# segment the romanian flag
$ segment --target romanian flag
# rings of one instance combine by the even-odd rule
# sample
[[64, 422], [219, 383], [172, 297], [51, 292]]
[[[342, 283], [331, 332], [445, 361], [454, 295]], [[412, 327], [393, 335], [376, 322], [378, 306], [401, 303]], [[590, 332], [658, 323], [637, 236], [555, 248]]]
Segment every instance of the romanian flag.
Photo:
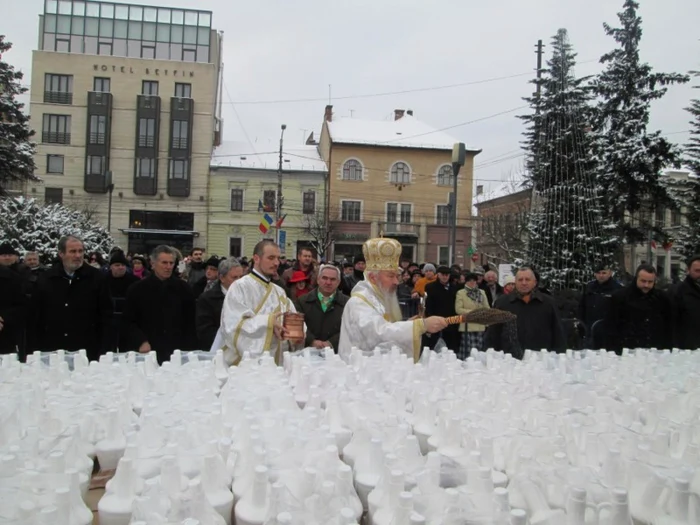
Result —
[[264, 234], [268, 232], [272, 225], [274, 221], [273, 221], [272, 217], [268, 216], [270, 215], [266, 213], [265, 212], [259, 226], [259, 230]]
[[276, 228], [281, 228], [284, 221], [287, 215], [288, 214], [284, 214], [282, 217], [277, 220], [276, 225], [275, 223]]

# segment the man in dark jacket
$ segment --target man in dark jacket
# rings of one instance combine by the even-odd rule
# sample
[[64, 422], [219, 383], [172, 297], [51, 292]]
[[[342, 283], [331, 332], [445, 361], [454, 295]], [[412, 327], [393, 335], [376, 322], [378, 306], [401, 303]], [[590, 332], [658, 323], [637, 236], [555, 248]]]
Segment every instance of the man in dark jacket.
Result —
[[29, 284], [27, 290], [27, 295], [32, 295], [39, 278], [47, 269], [40, 261], [39, 254], [33, 250], [25, 254], [23, 261], [29, 271], [28, 278]]
[[26, 299], [23, 292], [20, 278], [12, 271], [4, 267], [0, 266], [0, 353], [15, 353], [24, 325], [23, 320], [25, 313]]
[[125, 348], [127, 345], [125, 340], [121, 337], [122, 333], [122, 318], [126, 302], [127, 291], [133, 284], [141, 280], [132, 274], [127, 272], [128, 262], [122, 251], [116, 251], [111, 256], [109, 262], [109, 270], [104, 280], [104, 284], [112, 306], [111, 318], [105, 330], [103, 347], [113, 352], [118, 348]]
[[586, 333], [586, 337], [585, 348], [595, 348], [598, 346], [593, 339], [592, 328], [597, 321], [605, 319], [608, 313], [610, 307], [612, 294], [623, 286], [613, 278], [611, 269], [606, 265], [602, 264], [595, 267], [595, 280], [591, 281], [587, 284], [580, 301], [579, 306], [579, 318], [585, 327]]
[[628, 286], [613, 293], [611, 300], [610, 309], [605, 319], [606, 350], [614, 350], [619, 356], [624, 348], [649, 348], [666, 349], [671, 348], [673, 342], [672, 325], [672, 307], [670, 299], [666, 293], [655, 288], [656, 278], [656, 270], [652, 265], [642, 264], [637, 269], [634, 282]]
[[355, 285], [361, 281], [364, 281], [364, 274], [366, 266], [365, 256], [361, 255], [356, 255], [353, 261], [354, 268], [352, 274], [344, 276], [340, 289], [345, 295], [350, 296], [351, 292]]
[[340, 269], [332, 265], [322, 265], [319, 270], [318, 287], [298, 298], [295, 304], [297, 311], [304, 314], [307, 329], [306, 334], [305, 346], [320, 349], [331, 347], [337, 354], [340, 336], [342, 316], [346, 304], [349, 298], [338, 290], [341, 274]]
[[700, 349], [700, 254], [692, 257], [687, 264], [688, 273], [685, 279], [677, 286], [674, 299], [674, 313], [675, 327], [674, 331], [675, 341], [675, 347], [693, 350]]
[[[426, 294], [425, 311], [425, 317], [437, 316], [448, 317], [456, 315], [455, 306], [455, 302], [458, 286], [451, 283], [451, 269], [446, 266], [440, 266], [437, 270], [437, 280], [426, 285], [425, 290]], [[460, 341], [459, 324], [449, 326], [438, 333], [424, 336], [423, 345], [433, 349], [441, 337], [449, 350], [459, 351]]]
[[200, 248], [193, 248], [190, 256], [190, 260], [185, 269], [184, 273], [184, 277], [187, 283], [192, 287], [206, 274], [206, 268], [203, 259], [204, 253], [204, 249]]
[[109, 320], [111, 313], [111, 306], [103, 282], [104, 276], [100, 270], [84, 263], [84, 246], [81, 239], [71, 235], [60, 238], [58, 245], [59, 262], [41, 276], [36, 286], [32, 300], [30, 327], [28, 334], [31, 349], [45, 351], [86, 349], [89, 360], [97, 360], [104, 350], [101, 346], [105, 325]]
[[156, 352], [159, 363], [167, 361], [175, 349], [192, 350], [196, 348], [195, 317], [195, 301], [191, 287], [185, 282], [173, 276], [176, 257], [176, 251], [169, 246], [161, 245], [155, 248], [151, 256], [153, 274], [135, 284], [128, 289], [125, 312], [123, 317], [130, 348], [136, 348], [140, 353]]
[[243, 268], [235, 258], [221, 260], [217, 269], [218, 275], [217, 284], [199, 296], [196, 302], [196, 316], [195, 325], [200, 348], [205, 351], [211, 349], [221, 323], [221, 313], [226, 293], [231, 285], [243, 276]]
[[521, 360], [525, 349], [537, 350], [546, 349], [550, 351], [564, 352], [566, 348], [566, 340], [564, 331], [556, 305], [552, 298], [538, 290], [538, 280], [534, 271], [527, 267], [522, 267], [517, 272], [515, 276], [516, 281], [515, 290], [509, 294], [500, 296], [494, 303], [494, 308], [510, 312], [518, 316], [514, 322], [517, 327], [510, 323], [492, 325], [487, 330], [485, 340], [485, 347], [504, 351]]
[[298, 250], [297, 257], [297, 261], [290, 267], [281, 273], [281, 283], [277, 283], [286, 291], [288, 295], [293, 296], [295, 285], [295, 283], [290, 283], [290, 280], [295, 272], [301, 271], [305, 274], [307, 282], [316, 283], [317, 279], [317, 270], [314, 259], [313, 252], [309, 247], [303, 247]]
[[206, 291], [214, 287], [214, 286], [218, 281], [218, 268], [220, 261], [217, 257], [212, 256], [205, 262], [205, 274], [193, 287], [193, 293], [196, 300], [201, 295]]
[[485, 273], [483, 281], [482, 280], [478, 287], [485, 291], [488, 300], [489, 306], [493, 306], [493, 304], [497, 298], [503, 295], [503, 287], [498, 282], [498, 275], [494, 270], [490, 270]]

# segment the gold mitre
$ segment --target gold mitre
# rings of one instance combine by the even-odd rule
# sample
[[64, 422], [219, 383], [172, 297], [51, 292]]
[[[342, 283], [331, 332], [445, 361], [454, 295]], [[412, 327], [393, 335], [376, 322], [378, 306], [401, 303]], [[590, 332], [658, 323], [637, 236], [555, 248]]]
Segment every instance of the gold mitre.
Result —
[[367, 240], [363, 245], [363, 253], [366, 263], [366, 271], [400, 271], [400, 259], [402, 252], [402, 247], [400, 243], [394, 239], [381, 237]]

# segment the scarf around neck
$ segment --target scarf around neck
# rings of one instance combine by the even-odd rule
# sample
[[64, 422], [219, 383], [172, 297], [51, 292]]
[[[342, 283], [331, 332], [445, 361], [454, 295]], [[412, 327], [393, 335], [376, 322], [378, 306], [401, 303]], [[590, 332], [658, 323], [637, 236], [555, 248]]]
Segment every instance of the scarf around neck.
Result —
[[467, 297], [477, 303], [482, 304], [483, 297], [481, 293], [481, 289], [477, 287], [473, 288], [466, 286], [464, 287]]

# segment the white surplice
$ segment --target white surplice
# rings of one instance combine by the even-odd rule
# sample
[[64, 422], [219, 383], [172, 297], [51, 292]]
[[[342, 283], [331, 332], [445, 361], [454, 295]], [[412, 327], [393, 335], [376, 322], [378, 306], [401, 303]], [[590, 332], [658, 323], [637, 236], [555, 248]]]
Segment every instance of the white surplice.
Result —
[[397, 346], [406, 354], [417, 360], [420, 354], [421, 337], [424, 332], [424, 324], [422, 319], [404, 321], [393, 319], [381, 300], [381, 293], [378, 288], [367, 281], [360, 281], [352, 290], [351, 297], [344, 308], [342, 319], [339, 347], [339, 355], [348, 362], [352, 347], [365, 351], [371, 351], [379, 345], [388, 346]]
[[238, 363], [245, 352], [249, 352], [252, 356], [259, 355], [266, 351], [271, 352], [280, 364], [283, 343], [274, 336], [273, 327], [278, 313], [295, 312], [294, 305], [282, 288], [266, 279], [256, 272], [252, 272], [232, 284], [227, 291], [222, 310], [220, 327], [212, 346], [211, 351], [223, 349], [225, 361], [230, 365]]

